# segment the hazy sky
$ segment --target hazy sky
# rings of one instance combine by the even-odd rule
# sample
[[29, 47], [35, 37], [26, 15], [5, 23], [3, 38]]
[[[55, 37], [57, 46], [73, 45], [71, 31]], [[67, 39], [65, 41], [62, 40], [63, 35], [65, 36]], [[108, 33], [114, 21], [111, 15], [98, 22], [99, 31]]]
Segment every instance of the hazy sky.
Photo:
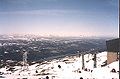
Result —
[[118, 36], [118, 0], [0, 0], [0, 34], [10, 34], [14, 33], [21, 34], [29, 34], [52, 35], [71, 36], [78, 36], [82, 35], [89, 36]]

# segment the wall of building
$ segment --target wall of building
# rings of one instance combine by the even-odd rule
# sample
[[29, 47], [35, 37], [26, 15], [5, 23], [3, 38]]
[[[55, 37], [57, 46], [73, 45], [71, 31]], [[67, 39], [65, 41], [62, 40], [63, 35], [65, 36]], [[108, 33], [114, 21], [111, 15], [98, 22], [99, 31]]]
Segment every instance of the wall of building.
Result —
[[117, 52], [108, 52], [107, 55], [107, 64], [109, 64], [117, 60], [118, 59], [118, 55]]

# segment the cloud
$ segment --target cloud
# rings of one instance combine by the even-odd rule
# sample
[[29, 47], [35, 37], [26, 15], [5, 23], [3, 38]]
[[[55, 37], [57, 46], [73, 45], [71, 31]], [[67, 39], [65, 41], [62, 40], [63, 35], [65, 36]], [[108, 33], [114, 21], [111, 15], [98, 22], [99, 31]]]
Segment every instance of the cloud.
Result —
[[78, 13], [82, 13], [80, 11], [76, 10], [31, 10], [29, 11], [10, 11], [4, 12], [0, 12], [0, 14], [4, 14], [4, 15], [8, 14], [11, 15], [9, 14], [14, 15], [57, 15], [55, 16], [60, 15], [73, 14]]
[[23, 4], [32, 3], [33, 0], [4, 0], [4, 2], [6, 2], [10, 4]]
[[11, 4], [22, 4], [20, 5], [24, 4], [22, 5], [32, 3], [36, 1], [37, 2], [50, 2], [61, 1], [59, 0], [5, 0], [3, 1]]
[[117, 8], [119, 4], [119, 0], [108, 0], [108, 3], [111, 5], [116, 7], [117, 5]]
[[61, 1], [59, 0], [39, 0], [42, 1]]

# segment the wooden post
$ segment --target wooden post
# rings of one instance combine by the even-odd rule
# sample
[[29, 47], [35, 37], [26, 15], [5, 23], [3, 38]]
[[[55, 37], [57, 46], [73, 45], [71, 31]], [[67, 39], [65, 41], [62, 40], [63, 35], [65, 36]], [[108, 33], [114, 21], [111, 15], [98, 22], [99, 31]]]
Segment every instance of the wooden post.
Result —
[[84, 54], [82, 52], [82, 69], [86, 68], [85, 67], [84, 60]]
[[96, 52], [94, 55], [94, 67], [95, 69], [97, 64], [96, 57]]

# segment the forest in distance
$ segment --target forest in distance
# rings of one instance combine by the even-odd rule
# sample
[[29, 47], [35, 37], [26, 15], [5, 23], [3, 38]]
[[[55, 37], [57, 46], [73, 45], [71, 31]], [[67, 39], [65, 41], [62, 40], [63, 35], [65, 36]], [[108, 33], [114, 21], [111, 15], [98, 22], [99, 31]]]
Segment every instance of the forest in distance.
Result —
[[[1, 34], [0, 39], [0, 57], [1, 63], [7, 63], [8, 60], [14, 62], [22, 61], [23, 59], [23, 52], [27, 52], [28, 54], [28, 59], [27, 57], [28, 62], [32, 62], [37, 61], [44, 60], [48, 58], [53, 58], [62, 57], [62, 56], [75, 54], [82, 53], [98, 53], [104, 51], [106, 51], [106, 40], [111, 39], [113, 38], [97, 38], [91, 38], [75, 37], [40, 37], [24, 36], [2, 36]], [[88, 51], [90, 52], [87, 52]]]

